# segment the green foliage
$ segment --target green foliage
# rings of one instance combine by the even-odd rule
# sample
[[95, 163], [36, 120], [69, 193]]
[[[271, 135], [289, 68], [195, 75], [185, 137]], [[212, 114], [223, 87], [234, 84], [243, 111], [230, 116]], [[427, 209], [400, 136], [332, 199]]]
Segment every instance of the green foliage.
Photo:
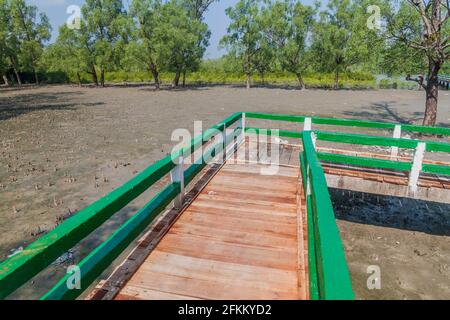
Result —
[[261, 33], [261, 22], [259, 18], [259, 1], [255, 0], [240, 0], [234, 8], [230, 7], [225, 10], [231, 22], [227, 30], [228, 34], [221, 41], [221, 45], [227, 48], [230, 56], [241, 62], [242, 70], [247, 78], [247, 87], [250, 87], [251, 78], [256, 68], [256, 64], [261, 64], [259, 54], [267, 55], [267, 46]]
[[115, 69], [118, 65], [124, 50], [125, 45], [127, 41], [127, 20], [123, 5], [122, 0], [87, 0], [82, 8], [83, 18], [85, 22], [89, 40], [92, 41], [93, 49], [93, 54], [95, 58], [95, 64], [100, 70], [100, 80], [102, 85], [104, 85], [104, 73]]
[[21, 83], [19, 71], [33, 71], [35, 75], [35, 81], [39, 83], [38, 70], [38, 64], [44, 50], [44, 45], [50, 38], [50, 31], [51, 29], [49, 21], [46, 15], [38, 12], [36, 6], [27, 5], [25, 0], [0, 0], [0, 72], [4, 77], [9, 68], [13, 68], [15, 72], [17, 81]]
[[8, 11], [7, 4], [5, 0], [0, 0], [0, 22], [1, 20], [0, 27], [0, 75], [1, 77], [5, 76], [8, 68], [8, 50], [7, 46], [8, 30], [6, 22], [8, 15]]
[[[379, 66], [383, 73], [390, 75], [421, 74], [426, 74], [426, 56], [423, 51], [416, 50], [408, 46], [404, 41], [417, 41], [421, 32], [421, 22], [419, 12], [406, 2], [401, 2], [398, 4], [394, 3], [390, 3], [386, 6], [389, 8], [385, 14], [388, 22], [386, 25], [386, 33], [389, 41], [386, 41], [382, 52]], [[401, 34], [402, 40], [393, 35]]]
[[375, 3], [374, 1], [356, 0], [330, 0], [326, 11], [321, 12], [320, 20], [315, 26], [312, 49], [317, 70], [327, 72], [335, 72], [335, 87], [339, 87], [339, 74], [346, 71], [351, 67], [369, 62], [373, 56], [377, 56], [381, 39], [376, 31], [367, 28], [367, 22], [368, 16], [365, 11], [368, 5]]
[[266, 7], [261, 12], [262, 22], [261, 24], [265, 34], [265, 37], [270, 44], [283, 70], [293, 73], [297, 78], [299, 82], [300, 88], [304, 88], [303, 74], [307, 69], [311, 59], [307, 44], [307, 40], [312, 30], [314, 21], [314, 10], [312, 7], [303, 5], [299, 2], [289, 0], [279, 1], [275, 1], [269, 0]]
[[[381, 74], [389, 76], [402, 76], [427, 73], [428, 53], [408, 46], [406, 42], [421, 42], [422, 18], [409, 0], [330, 0], [322, 10], [319, 4], [308, 6], [293, 0], [241, 0], [226, 11], [231, 21], [221, 45], [229, 51], [221, 59], [202, 61], [211, 36], [204, 19], [204, 14], [215, 0], [132, 0], [126, 13], [123, 0], [85, 0], [79, 29], [72, 29], [65, 24], [61, 26], [55, 43], [45, 46], [50, 36], [50, 27], [47, 17], [22, 0], [0, 0], [0, 78], [14, 75], [20, 83], [20, 74], [35, 73], [36, 78], [47, 82], [68, 81], [82, 83], [154, 82], [158, 88], [161, 83], [177, 86], [182, 75], [190, 83], [238, 83], [243, 82], [259, 84], [266, 82], [283, 85], [316, 88], [372, 88], [377, 86], [374, 77], [366, 77], [367, 74]], [[368, 8], [375, 5], [380, 8], [383, 19], [380, 29], [368, 28], [372, 13]], [[394, 88], [412, 87], [393, 80], [382, 80], [379, 87]], [[449, 20], [443, 26], [443, 36], [450, 36]], [[442, 73], [450, 73], [450, 63], [443, 61]]]

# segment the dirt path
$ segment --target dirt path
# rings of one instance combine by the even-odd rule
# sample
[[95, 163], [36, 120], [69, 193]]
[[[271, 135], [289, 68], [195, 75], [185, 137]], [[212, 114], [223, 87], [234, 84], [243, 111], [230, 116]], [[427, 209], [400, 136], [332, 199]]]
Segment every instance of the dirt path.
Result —
[[[83, 88], [67, 86], [50, 86], [17, 90], [0, 88], [0, 233], [0, 261], [14, 250], [25, 245], [66, 218], [125, 182], [138, 172], [171, 151], [173, 144], [170, 139], [173, 130], [181, 127], [193, 131], [193, 120], [203, 120], [205, 129], [236, 111], [252, 111], [329, 116], [400, 122], [420, 122], [423, 112], [424, 92], [387, 90], [373, 91], [333, 91], [311, 90], [303, 91], [267, 88], [246, 89], [226, 87], [210, 87], [155, 91], [148, 87]], [[450, 96], [448, 92], [442, 91], [438, 118], [441, 125], [450, 125]], [[129, 207], [126, 214], [132, 214], [134, 209], [144, 204], [148, 198], [140, 198]], [[96, 241], [101, 241], [108, 233], [107, 229]], [[435, 241], [449, 241], [447, 236]], [[360, 238], [366, 237], [362, 231]], [[450, 294], [447, 287], [447, 298]]]

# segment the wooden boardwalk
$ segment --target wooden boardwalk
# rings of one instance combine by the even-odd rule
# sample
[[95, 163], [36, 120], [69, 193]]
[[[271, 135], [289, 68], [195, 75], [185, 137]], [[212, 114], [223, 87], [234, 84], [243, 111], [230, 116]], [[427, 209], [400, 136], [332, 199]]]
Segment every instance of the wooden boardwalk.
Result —
[[305, 232], [303, 215], [300, 211], [299, 168], [281, 167], [277, 175], [262, 175], [260, 170], [263, 165], [227, 163], [212, 179], [168, 231], [159, 243], [117, 295], [115, 299], [307, 299], [307, 282], [305, 260], [306, 253]]

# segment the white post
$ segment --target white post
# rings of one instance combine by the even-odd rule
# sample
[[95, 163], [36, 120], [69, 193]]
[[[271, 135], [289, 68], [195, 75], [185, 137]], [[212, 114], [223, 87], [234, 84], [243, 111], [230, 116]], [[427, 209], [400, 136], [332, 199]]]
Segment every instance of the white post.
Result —
[[414, 193], [417, 191], [417, 187], [418, 181], [422, 167], [424, 155], [426, 148], [426, 143], [420, 141], [417, 145], [415, 152], [414, 157], [412, 168], [410, 173], [409, 182], [409, 188], [412, 193]]
[[174, 206], [177, 210], [182, 208], [185, 194], [184, 170], [184, 156], [180, 155], [178, 159], [175, 160], [177, 164], [175, 168], [170, 172], [171, 180], [172, 183], [179, 183], [180, 185], [180, 191], [179, 195], [175, 198], [174, 202]]
[[311, 131], [312, 129], [312, 119], [310, 117], [306, 117], [304, 120], [304, 126], [303, 130], [306, 131]]
[[[401, 131], [402, 133], [401, 125], [395, 125], [393, 136], [393, 138], [399, 139], [400, 137], [401, 139]], [[391, 150], [391, 159], [396, 159], [398, 155], [398, 151], [399, 151], [398, 147], [392, 147]]]
[[243, 142], [245, 142], [245, 138], [246, 120], [246, 114], [244, 113], [242, 113], [242, 117], [240, 121], [239, 125], [242, 130], [242, 131], [239, 137], [238, 141], [238, 145], [239, 145]]

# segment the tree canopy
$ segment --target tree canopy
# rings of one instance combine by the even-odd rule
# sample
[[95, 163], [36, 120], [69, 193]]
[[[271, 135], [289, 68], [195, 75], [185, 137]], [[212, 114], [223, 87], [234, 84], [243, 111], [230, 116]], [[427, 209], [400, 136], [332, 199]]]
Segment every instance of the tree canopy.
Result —
[[[244, 75], [249, 89], [255, 74], [263, 79], [267, 73], [283, 72], [295, 75], [300, 89], [305, 87], [304, 76], [313, 72], [334, 75], [334, 88], [342, 88], [342, 74], [365, 72], [390, 76], [401, 75], [417, 81], [427, 93], [425, 124], [434, 125], [437, 106], [439, 72], [450, 72], [450, 43], [449, 4], [447, 0], [330, 0], [324, 5], [309, 6], [295, 0], [239, 0], [235, 6], [226, 9], [230, 22], [220, 45], [228, 51], [220, 63], [224, 69]], [[182, 76], [184, 85], [187, 73], [200, 70], [211, 34], [205, 21], [205, 13], [216, 0], [131, 0], [129, 7], [125, 7], [123, 0], [86, 0], [81, 10], [79, 26], [65, 24], [60, 27], [56, 43], [48, 44], [51, 29], [47, 16], [23, 0], [0, 0], [0, 77], [7, 84], [22, 83], [21, 75], [28, 73], [34, 74], [34, 82], [39, 83], [39, 75], [48, 72], [62, 72], [81, 84], [83, 76], [89, 74], [96, 85], [105, 85], [106, 74], [113, 71], [142, 71], [150, 74], [158, 89], [161, 82], [161, 73], [172, 73], [172, 86], [178, 86]]]

